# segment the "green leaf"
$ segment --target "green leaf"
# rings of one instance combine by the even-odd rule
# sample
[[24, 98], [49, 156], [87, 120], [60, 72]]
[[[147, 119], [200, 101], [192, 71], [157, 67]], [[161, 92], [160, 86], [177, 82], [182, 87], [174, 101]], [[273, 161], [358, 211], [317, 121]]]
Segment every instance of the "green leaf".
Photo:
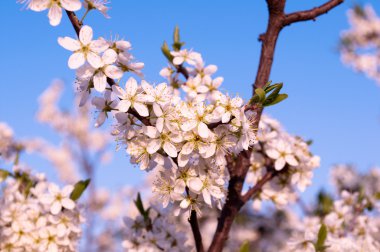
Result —
[[319, 230], [318, 235], [317, 241], [315, 245], [316, 251], [320, 251], [321, 252], [325, 250], [326, 246], [324, 244], [326, 240], [327, 236], [328, 233], [327, 228], [325, 224], [322, 224]]
[[273, 90], [276, 89], [278, 89], [280, 91], [282, 89], [283, 85], [283, 83], [278, 83], [264, 87], [264, 91], [267, 93], [268, 93]]
[[269, 106], [274, 105], [286, 99], [287, 97], [288, 99], [288, 95], [286, 94], [279, 94], [274, 100], [268, 103], [264, 103], [264, 106]]
[[175, 43], [180, 43], [180, 37], [179, 28], [177, 25], [174, 30], [173, 37], [174, 44]]
[[177, 51], [181, 50], [181, 48], [185, 43], [180, 41], [180, 33], [179, 28], [180, 27], [176, 26], [173, 34], [173, 45], [172, 45], [174, 50]]
[[261, 88], [256, 88], [255, 90], [255, 94], [258, 95], [259, 98], [259, 102], [262, 103], [265, 101], [265, 97], [266, 95], [265, 91]]
[[145, 216], [146, 215], [146, 211], [145, 210], [142, 202], [140, 193], [138, 193], [136, 201], [135, 199], [134, 202], [136, 206], [136, 207], [142, 216]]
[[1, 182], [7, 179], [7, 178], [10, 174], [11, 173], [6, 170], [0, 169], [0, 182]]
[[247, 241], [246, 241], [240, 246], [239, 251], [240, 252], [249, 252], [250, 250], [249, 242]]
[[70, 200], [71, 199], [75, 201], [79, 199], [88, 186], [91, 180], [89, 179], [85, 180], [82, 180], [76, 183], [72, 192], [70, 196]]
[[170, 52], [170, 50], [167, 43], [166, 42], [165, 40], [162, 46], [161, 45], [161, 50], [164, 55], [169, 61], [170, 62], [172, 62], [173, 58], [173, 57]]
[[374, 195], [375, 199], [380, 200], [380, 192], [376, 192]]

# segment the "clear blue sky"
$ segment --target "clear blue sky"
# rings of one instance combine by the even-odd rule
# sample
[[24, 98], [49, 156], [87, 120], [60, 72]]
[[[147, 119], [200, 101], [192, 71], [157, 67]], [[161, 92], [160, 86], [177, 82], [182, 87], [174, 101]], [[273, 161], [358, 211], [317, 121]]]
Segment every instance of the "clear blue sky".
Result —
[[[380, 88], [374, 82], [342, 65], [336, 50], [340, 32], [348, 27], [346, 11], [354, 2], [350, 1], [312, 22], [298, 23], [286, 28], [280, 35], [271, 76], [273, 82], [285, 82], [284, 91], [290, 95], [288, 100], [265, 111], [281, 121], [288, 131], [314, 141], [312, 151], [322, 157], [322, 167], [316, 171], [313, 187], [305, 193], [306, 200], [322, 186], [328, 182], [329, 167], [333, 164], [343, 162], [356, 164], [362, 171], [380, 162]], [[144, 71], [147, 80], [154, 82], [161, 80], [157, 72], [167, 63], [159, 50], [163, 40], [171, 40], [173, 27], [179, 25], [182, 37], [189, 47], [202, 53], [206, 62], [218, 65], [219, 69], [218, 74], [226, 78], [222, 87], [231, 94], [239, 94], [247, 100], [252, 91], [251, 86], [256, 73], [260, 49], [260, 44], [257, 39], [259, 34], [266, 30], [267, 12], [264, 0], [246, 1], [202, 1], [198, 0], [188, 1], [149, 1], [115, 0], [111, 2], [110, 19], [106, 19], [98, 13], [90, 13], [85, 22], [94, 28], [95, 36], [106, 36], [118, 34], [122, 37], [131, 41], [134, 55], [146, 64]], [[56, 142], [52, 131], [36, 122], [34, 116], [37, 109], [37, 98], [53, 78], [61, 78], [67, 81], [68, 85], [63, 106], [69, 106], [72, 95], [70, 88], [75, 73], [67, 68], [67, 61], [69, 53], [57, 44], [57, 36], [76, 36], [66, 16], [58, 27], [50, 27], [45, 12], [20, 11], [23, 7], [12, 1], [1, 1], [2, 14], [0, 18], [1, 44], [0, 72], [1, 76], [0, 93], [0, 121], [6, 121], [13, 127], [19, 137], [41, 136]], [[129, 164], [124, 152], [120, 151], [116, 155], [115, 162], [101, 170], [102, 178], [98, 183], [114, 187], [127, 183], [137, 183], [140, 171]], [[289, 1], [287, 11], [291, 11], [312, 8], [324, 1], [294, 1]], [[52, 174], [48, 169], [48, 164], [32, 157], [30, 161], [34, 167]], [[374, 8], [380, 12], [380, 2], [374, 1]]]

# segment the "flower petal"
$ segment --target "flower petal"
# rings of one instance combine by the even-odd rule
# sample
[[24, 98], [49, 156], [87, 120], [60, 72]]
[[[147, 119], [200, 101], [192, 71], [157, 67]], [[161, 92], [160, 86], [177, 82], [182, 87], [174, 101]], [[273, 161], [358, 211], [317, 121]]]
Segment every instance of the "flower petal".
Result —
[[136, 103], [133, 103], [133, 107], [138, 113], [140, 115], [144, 117], [145, 117], [149, 116], [149, 112], [148, 108], [143, 104], [138, 102], [134, 102]]
[[92, 41], [93, 35], [93, 31], [91, 27], [87, 25], [86, 25], [82, 27], [79, 33], [79, 38], [80, 42], [84, 45], [88, 45]]
[[80, 50], [81, 46], [79, 42], [79, 41], [69, 37], [59, 37], [58, 40], [59, 45], [60, 45], [67, 50], [72, 51]]
[[103, 72], [98, 72], [93, 78], [94, 87], [98, 92], [102, 92], [104, 91], [106, 87], [107, 79]]
[[171, 157], [177, 157], [177, 151], [174, 145], [171, 143], [167, 141], [166, 141], [163, 146], [164, 151]]
[[81, 2], [78, 0], [60, 0], [61, 6], [65, 9], [69, 11], [76, 11], [80, 9], [81, 7]]
[[68, 61], [68, 64], [69, 68], [74, 69], [76, 69], [83, 65], [85, 62], [84, 54], [82, 52], [78, 52], [71, 55]]
[[59, 4], [53, 4], [50, 8], [48, 14], [49, 21], [51, 26], [56, 26], [60, 23], [62, 16], [62, 9], [57, 5]]

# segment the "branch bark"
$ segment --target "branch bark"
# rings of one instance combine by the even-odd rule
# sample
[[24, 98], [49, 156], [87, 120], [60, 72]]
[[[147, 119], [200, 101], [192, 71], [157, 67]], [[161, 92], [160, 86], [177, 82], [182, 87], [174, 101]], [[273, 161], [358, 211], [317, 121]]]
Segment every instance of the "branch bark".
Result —
[[315, 20], [316, 18], [317, 17], [323, 14], [325, 14], [332, 9], [337, 6], [344, 2], [344, 0], [331, 0], [318, 7], [309, 10], [296, 12], [289, 14], [288, 13], [285, 17], [284, 26], [289, 25], [296, 22], [311, 20]]
[[191, 226], [191, 227], [193, 234], [197, 252], [204, 252], [204, 249], [202, 239], [202, 235], [201, 235], [198, 223], [197, 214], [195, 210], [192, 210], [191, 213], [189, 220], [188, 220]]

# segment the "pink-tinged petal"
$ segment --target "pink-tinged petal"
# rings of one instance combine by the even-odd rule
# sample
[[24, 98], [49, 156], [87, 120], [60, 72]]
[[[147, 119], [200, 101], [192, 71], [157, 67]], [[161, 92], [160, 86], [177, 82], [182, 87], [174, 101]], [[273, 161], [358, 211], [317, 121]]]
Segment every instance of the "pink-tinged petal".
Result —
[[195, 148], [195, 144], [192, 142], [188, 142], [184, 145], [183, 146], [181, 152], [182, 154], [187, 155], [188, 155], [193, 152], [194, 148]]
[[28, 8], [34, 11], [38, 12], [46, 10], [48, 8], [49, 8], [51, 0], [40, 0], [38, 1], [34, 0], [29, 3]]
[[264, 152], [271, 158], [274, 159], [278, 159], [280, 157], [280, 153], [278, 151], [274, 149], [268, 149]]
[[154, 89], [153, 88], [147, 81], [143, 80], [141, 81], [141, 85], [143, 89], [147, 94], [151, 94], [154, 93]]
[[285, 165], [285, 160], [284, 158], [280, 158], [276, 160], [275, 163], [275, 169], [278, 171], [283, 169]]
[[84, 45], [88, 45], [92, 41], [93, 35], [93, 31], [91, 27], [87, 25], [86, 25], [82, 27], [79, 33], [79, 38], [80, 42]]
[[93, 78], [94, 87], [98, 92], [102, 92], [104, 91], [106, 87], [107, 79], [103, 72], [98, 72]]
[[196, 89], [198, 93], [206, 93], [210, 90], [206, 87], [207, 86], [201, 85], [196, 88]]
[[91, 51], [96, 52], [94, 53], [99, 53], [103, 52], [109, 48], [109, 45], [105, 39], [101, 38], [97, 39], [99, 40], [95, 40], [91, 41], [90, 45], [89, 46]]
[[106, 113], [104, 112], [100, 112], [96, 121], [95, 126], [96, 127], [100, 127], [105, 121], [106, 117]]
[[202, 195], [205, 202], [207, 204], [211, 206], [211, 196], [208, 190], [202, 190]]
[[58, 186], [56, 184], [50, 183], [48, 186], [48, 190], [50, 194], [54, 195], [60, 192], [60, 190]]
[[126, 93], [122, 88], [116, 85], [113, 85], [112, 88], [112, 92], [120, 98], [122, 99], [126, 99], [127, 98]]
[[189, 201], [186, 197], [186, 199], [183, 199], [180, 204], [180, 207], [183, 209], [188, 208], [190, 204], [190, 199]]
[[83, 53], [82, 52], [78, 52], [71, 55], [68, 61], [68, 65], [70, 69], [76, 69], [82, 66], [85, 62], [85, 58]]
[[131, 48], [131, 43], [127, 41], [123, 40], [120, 40], [115, 42], [117, 48], [123, 50], [123, 51], [128, 50]]
[[219, 87], [222, 83], [224, 79], [223, 77], [216, 77], [218, 78], [214, 79], [212, 83], [215, 88], [219, 88]]
[[80, 9], [81, 7], [81, 2], [78, 0], [60, 0], [61, 6], [65, 9], [69, 11], [76, 11]]
[[44, 195], [39, 198], [42, 204], [49, 205], [53, 203], [51, 202], [53, 202], [55, 198], [51, 195], [48, 194]]
[[295, 157], [292, 155], [286, 155], [285, 158], [286, 161], [289, 165], [296, 166], [299, 164]]
[[158, 117], [159, 117], [163, 115], [163, 112], [159, 104], [155, 103], [153, 103], [153, 108], [154, 114]]
[[126, 93], [131, 96], [134, 96], [136, 94], [137, 90], [137, 81], [132, 77], [131, 77], [127, 80], [125, 88], [126, 89]]
[[150, 116], [149, 115], [149, 111], [146, 105], [143, 104], [138, 102], [134, 102], [136, 103], [133, 103], [133, 107], [138, 113], [140, 115], [144, 117]]
[[63, 224], [61, 223], [56, 226], [57, 231], [57, 235], [58, 237], [62, 237], [71, 232], [70, 231], [70, 230], [66, 228], [67, 227]]
[[203, 182], [197, 177], [193, 177], [188, 180], [189, 189], [194, 192], [196, 193], [200, 193], [203, 187]]
[[117, 57], [117, 53], [112, 49], [108, 49], [103, 53], [102, 58], [102, 59], [104, 63], [105, 64], [109, 65], [114, 63], [115, 61], [116, 63]]
[[143, 170], [147, 169], [149, 166], [149, 156], [148, 154], [144, 154], [141, 156], [140, 163], [140, 169]]
[[166, 141], [163, 146], [164, 151], [171, 157], [177, 157], [177, 151], [174, 145], [167, 141]]
[[189, 131], [193, 129], [197, 126], [197, 121], [195, 120], [189, 120], [185, 122], [181, 125], [181, 129], [184, 131]]
[[117, 108], [118, 108], [119, 111], [123, 112], [127, 112], [129, 109], [131, 105], [131, 102], [127, 100], [121, 100], [118, 104]]
[[68, 198], [66, 198], [62, 199], [62, 203], [61, 201], [63, 207], [67, 209], [71, 210], [75, 208], [75, 202], [72, 200]]
[[209, 135], [209, 130], [206, 124], [202, 122], [201, 121], [198, 125], [198, 128], [197, 128], [199, 136], [201, 136], [203, 138], [207, 138]]
[[173, 60], [173, 64], [175, 65], [179, 65], [183, 63], [184, 62], [184, 58], [182, 57], [175, 57]]
[[149, 154], [153, 154], [157, 152], [161, 147], [161, 140], [159, 139], [151, 139], [147, 147], [147, 151]]
[[181, 179], [180, 179], [176, 180], [176, 182], [174, 188], [174, 192], [178, 194], [182, 194], [185, 190], [186, 186], [185, 182]]
[[95, 68], [99, 68], [103, 66], [103, 63], [100, 56], [97, 54], [92, 52], [88, 52], [87, 55], [87, 60], [91, 66]]
[[183, 167], [187, 165], [185, 164], [187, 164], [189, 160], [189, 156], [184, 154], [181, 152], [180, 152], [177, 159], [178, 163], [179, 168], [180, 167]]
[[69, 197], [69, 196], [72, 192], [74, 190], [74, 186], [70, 185], [66, 185], [68, 186], [65, 186], [62, 190], [61, 194], [65, 197]]
[[216, 72], [218, 68], [217, 67], [216, 65], [207, 65], [209, 66], [205, 67], [203, 72], [207, 75], [210, 75]]
[[50, 209], [50, 212], [54, 215], [58, 214], [61, 210], [62, 206], [60, 202], [56, 201], [54, 201]]
[[156, 123], [156, 127], [159, 132], [162, 132], [163, 130], [164, 123], [164, 119], [160, 117], [161, 118], [157, 118]]
[[118, 79], [122, 78], [123, 74], [123, 72], [119, 67], [112, 65], [110, 65], [105, 67], [104, 71], [107, 76], [112, 79]]
[[49, 21], [51, 26], [56, 26], [60, 23], [62, 16], [62, 9], [57, 5], [59, 4], [53, 4], [50, 8], [48, 14]]
[[79, 42], [79, 41], [69, 37], [59, 37], [58, 40], [59, 45], [60, 45], [67, 50], [72, 51], [80, 50], [81, 46]]
[[159, 134], [159, 133], [155, 127], [151, 126], [143, 126], [143, 130], [144, 134], [151, 138], [158, 138]]
[[222, 117], [222, 123], [226, 123], [230, 121], [231, 113], [229, 112], [227, 112], [223, 114]]
[[231, 100], [231, 105], [234, 107], [241, 107], [243, 105], [243, 101], [240, 97], [236, 97]]

